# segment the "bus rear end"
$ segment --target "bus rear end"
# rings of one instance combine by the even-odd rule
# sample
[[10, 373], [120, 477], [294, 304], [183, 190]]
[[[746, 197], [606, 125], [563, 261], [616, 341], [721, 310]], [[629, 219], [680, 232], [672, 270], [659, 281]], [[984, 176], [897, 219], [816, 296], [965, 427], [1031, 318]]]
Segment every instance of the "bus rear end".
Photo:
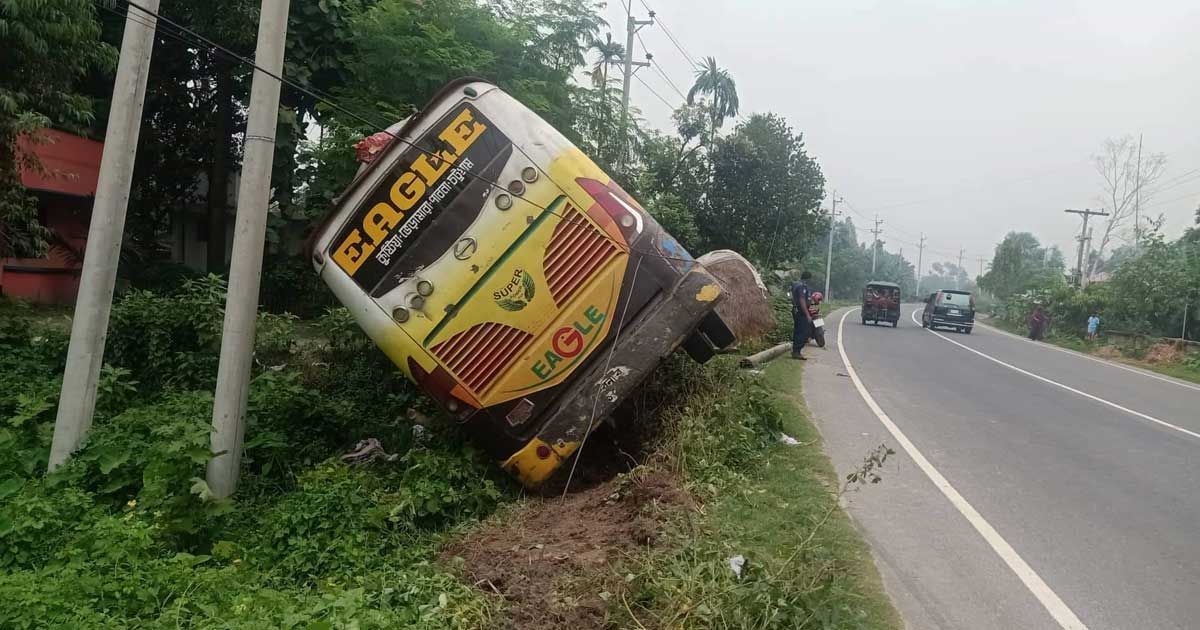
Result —
[[531, 487], [540, 484], [579, 448], [584, 438], [664, 357], [682, 344], [701, 361], [736, 340], [712, 310], [723, 294], [717, 282], [618, 185], [562, 135], [500, 89], [483, 81], [460, 80], [445, 87], [422, 112], [392, 129], [395, 139], [355, 178], [315, 237], [312, 255], [318, 273], [370, 337], [404, 373], [470, 429], [503, 466]]

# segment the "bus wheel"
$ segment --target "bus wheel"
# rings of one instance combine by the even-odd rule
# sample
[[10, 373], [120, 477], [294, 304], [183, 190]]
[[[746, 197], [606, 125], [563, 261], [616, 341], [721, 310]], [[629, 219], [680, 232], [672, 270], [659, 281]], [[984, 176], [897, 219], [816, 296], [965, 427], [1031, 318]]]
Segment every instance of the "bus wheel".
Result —
[[716, 352], [706, 337], [699, 331], [692, 333], [682, 344], [682, 347], [693, 360], [702, 364], [713, 358]]

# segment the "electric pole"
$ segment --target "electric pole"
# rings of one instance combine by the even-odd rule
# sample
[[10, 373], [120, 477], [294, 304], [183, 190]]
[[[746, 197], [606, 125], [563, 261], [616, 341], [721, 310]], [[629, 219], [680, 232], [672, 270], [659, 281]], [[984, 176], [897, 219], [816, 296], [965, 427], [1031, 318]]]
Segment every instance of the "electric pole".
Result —
[[105, 344], [142, 117], [149, 65], [154, 45], [159, 0], [142, 0], [142, 6], [127, 11], [107, 128], [74, 315], [48, 464], [50, 472], [65, 462], [84, 440], [92, 422], [95, 406], [97, 385]]
[[827, 253], [827, 265], [825, 277], [825, 287], [824, 300], [830, 300], [830, 288], [832, 249], [834, 234], [836, 225], [837, 207], [839, 200], [835, 189], [832, 196], [832, 208], [830, 214], [830, 223]]
[[252, 360], [266, 226], [281, 84], [277, 77], [282, 71], [290, 1], [262, 0], [249, 107], [229, 281], [212, 418], [211, 448], [214, 455], [207, 466], [207, 482], [213, 494], [221, 498], [231, 496], [237, 485], [244, 439], [244, 421]]
[[965, 253], [965, 249], [960, 247], [958, 262], [959, 273], [956, 273], [955, 277], [956, 279], [956, 289], [960, 289], [959, 282], [960, 273], [963, 277], [966, 275], [965, 270], [963, 267], [963, 260]]
[[1084, 272], [1083, 268], [1084, 260], [1084, 247], [1086, 242], [1089, 238], [1088, 223], [1091, 216], [1109, 216], [1109, 214], [1103, 210], [1089, 210], [1091, 209], [1077, 210], [1068, 209], [1064, 212], [1082, 215], [1083, 219], [1082, 228], [1080, 234], [1077, 238], [1079, 244], [1077, 256], [1076, 279], [1076, 286], [1082, 289], [1083, 285]]
[[921, 288], [923, 268], [923, 251], [925, 246], [926, 238], [922, 232], [918, 246], [919, 248], [917, 275], [917, 295], [921, 296]]
[[874, 227], [871, 231], [874, 237], [872, 252], [872, 279], [876, 271], [876, 260], [880, 235], [882, 231], [880, 227], [882, 220], [879, 219], [877, 213], [874, 222]]
[[624, 161], [625, 156], [631, 81], [636, 68], [646, 67], [651, 64], [646, 61], [634, 61], [633, 56], [634, 39], [636, 34], [644, 26], [653, 24], [654, 12], [649, 12], [650, 20], [638, 20], [633, 17], [631, 11], [632, 0], [628, 0], [626, 4], [627, 20], [627, 38], [624, 55], [621, 128], [621, 157]]
[[1139, 132], [1139, 137], [1135, 191], [1135, 216], [1134, 237], [1135, 251], [1140, 252], [1140, 198], [1141, 178], [1142, 174], [1141, 169], [1142, 144], [1143, 134]]
[[979, 277], [981, 278], [984, 274], [984, 269], [985, 257], [981, 256], [978, 258], [979, 264]]

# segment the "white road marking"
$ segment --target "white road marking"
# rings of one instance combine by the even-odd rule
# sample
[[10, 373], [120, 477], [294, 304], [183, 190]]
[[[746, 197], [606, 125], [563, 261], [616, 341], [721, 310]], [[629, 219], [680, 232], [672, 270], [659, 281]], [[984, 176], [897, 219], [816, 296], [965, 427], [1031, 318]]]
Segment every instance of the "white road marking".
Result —
[[[928, 332], [946, 341], [969, 351], [977, 355], [1003, 366], [1038, 380], [1055, 386], [1126, 413], [1195, 438], [1200, 439], [1200, 433], [1195, 432], [1135, 410], [1123, 406], [1023, 369], [991, 356], [930, 329], [926, 329]], [[916, 315], [916, 311], [912, 311], [912, 320], [919, 325]]]
[[916, 447], [882, 409], [867, 390], [850, 362], [843, 345], [843, 336], [844, 323], [848, 315], [858, 309], [854, 308], [844, 313], [839, 322], [837, 346], [847, 372], [860, 395], [872, 411], [906, 452], [937, 488], [964, 517], [1023, 583], [1064, 630], [1088, 630], [1075, 614], [994, 528], [949, 482]]
[[1056, 351], [1071, 355], [1111, 367], [1134, 373], [1157, 380], [1200, 392], [1200, 385], [1189, 383], [1130, 366], [1092, 356], [1084, 353], [1046, 343], [1039, 343], [993, 326], [977, 322], [976, 326], [981, 326], [993, 331], [1039, 347]]

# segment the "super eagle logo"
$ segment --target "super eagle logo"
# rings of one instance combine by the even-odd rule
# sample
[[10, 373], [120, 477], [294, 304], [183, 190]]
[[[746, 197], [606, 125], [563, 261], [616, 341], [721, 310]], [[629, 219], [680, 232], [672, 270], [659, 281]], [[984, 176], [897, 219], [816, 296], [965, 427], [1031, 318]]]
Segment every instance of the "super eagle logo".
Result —
[[535, 285], [533, 277], [525, 270], [519, 268], [514, 271], [513, 277], [499, 290], [493, 292], [493, 297], [497, 305], [507, 311], [514, 312], [523, 310], [535, 296]]

